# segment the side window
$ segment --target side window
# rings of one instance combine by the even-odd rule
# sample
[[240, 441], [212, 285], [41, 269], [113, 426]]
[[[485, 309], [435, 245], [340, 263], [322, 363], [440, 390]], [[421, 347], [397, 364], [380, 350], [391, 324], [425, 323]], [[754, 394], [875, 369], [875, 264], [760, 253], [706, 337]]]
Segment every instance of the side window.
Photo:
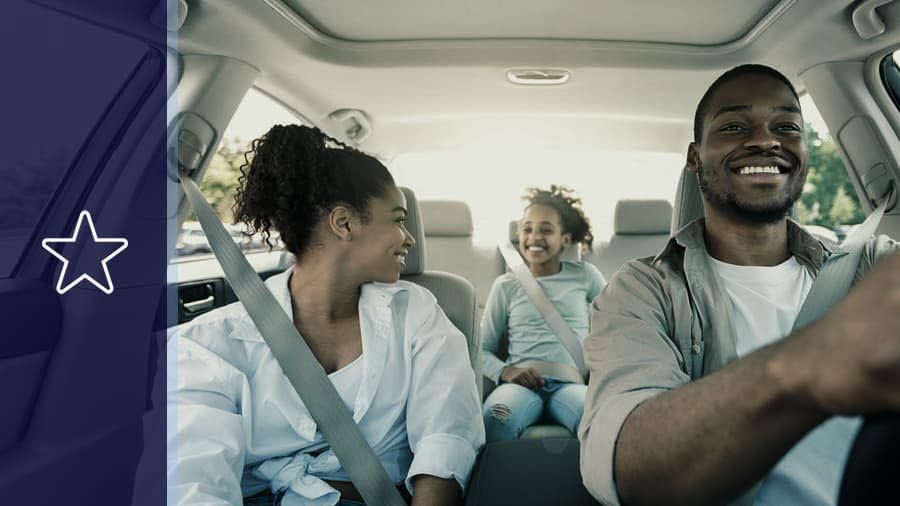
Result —
[[[146, 45], [95, 25], [24, 2], [14, 2], [3, 7], [8, 11], [0, 19], [0, 46], [7, 48], [29, 48], [4, 51], [4, 68], [11, 70], [4, 77], [1, 104], [6, 122], [0, 141], [0, 152], [6, 154], [0, 164], [0, 278], [10, 275], [45, 208], [51, 204], [54, 192], [67, 176], [80, 150], [112, 101], [146, 53]], [[77, 175], [72, 175], [74, 184], [78, 184]], [[43, 27], [38, 33], [32, 29], [37, 26]], [[46, 34], [66, 34], [53, 37]]]
[[[242, 101], [224, 134], [216, 152], [211, 160], [200, 186], [201, 190], [231, 234], [236, 243], [247, 252], [269, 252], [269, 247], [259, 235], [247, 236], [241, 226], [233, 224], [232, 208], [241, 168], [246, 162], [245, 155], [251, 148], [252, 141], [266, 133], [273, 124], [301, 123], [295, 115], [276, 101], [256, 89], [251, 89]], [[200, 258], [211, 254], [210, 246], [192, 211], [184, 225], [176, 247], [179, 261]], [[282, 247], [275, 234], [270, 240], [277, 250]]]
[[885, 86], [895, 105], [900, 109], [900, 49], [885, 57], [881, 65], [881, 73]]
[[807, 95], [801, 98], [801, 105], [804, 115], [809, 153], [808, 163], [809, 172], [805, 189], [796, 209], [800, 223], [804, 224], [814, 233], [834, 239], [843, 240], [853, 226], [865, 220], [865, 214], [841, 157], [811, 97]]

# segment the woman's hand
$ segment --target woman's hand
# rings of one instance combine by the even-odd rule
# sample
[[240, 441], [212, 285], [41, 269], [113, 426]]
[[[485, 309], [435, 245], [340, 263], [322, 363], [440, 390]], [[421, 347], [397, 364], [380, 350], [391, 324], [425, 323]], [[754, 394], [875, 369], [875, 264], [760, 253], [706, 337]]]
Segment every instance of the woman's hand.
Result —
[[517, 384], [533, 390], [537, 390], [541, 388], [545, 385], [545, 381], [535, 369], [531, 368], [520, 368], [513, 366], [506, 366], [501, 371], [500, 378], [502, 382]]

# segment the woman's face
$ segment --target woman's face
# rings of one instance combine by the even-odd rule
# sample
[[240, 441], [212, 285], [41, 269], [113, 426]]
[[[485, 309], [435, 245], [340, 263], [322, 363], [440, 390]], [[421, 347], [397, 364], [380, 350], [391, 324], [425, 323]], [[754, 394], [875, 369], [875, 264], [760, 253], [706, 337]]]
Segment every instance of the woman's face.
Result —
[[564, 233], [559, 214], [555, 209], [545, 205], [536, 204], [527, 208], [519, 227], [519, 249], [524, 259], [528, 262], [529, 266], [534, 266], [544, 264], [554, 264], [559, 261], [559, 257], [564, 249], [571, 241], [571, 234]]
[[365, 281], [376, 281], [388, 283], [396, 282], [406, 264], [406, 257], [415, 241], [405, 226], [406, 210], [406, 198], [397, 187], [392, 185], [382, 197], [371, 198], [368, 210], [369, 222], [361, 223], [352, 237], [354, 247], [352, 259], [354, 269], [358, 269]]

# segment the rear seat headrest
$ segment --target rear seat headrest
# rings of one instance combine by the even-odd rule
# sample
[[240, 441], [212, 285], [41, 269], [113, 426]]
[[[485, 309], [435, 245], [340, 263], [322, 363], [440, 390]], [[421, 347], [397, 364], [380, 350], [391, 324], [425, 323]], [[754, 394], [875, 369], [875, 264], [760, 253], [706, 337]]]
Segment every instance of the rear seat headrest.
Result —
[[514, 244], [518, 244], [518, 230], [519, 220], [514, 220], [509, 223], [509, 240]]
[[667, 200], [622, 200], [617, 203], [615, 211], [614, 234], [619, 235], [668, 235], [672, 216], [672, 206]]
[[470, 237], [473, 233], [473, 222], [471, 212], [467, 204], [461, 201], [443, 200], [423, 201], [419, 202], [424, 224], [424, 235], [430, 237]]
[[414, 193], [411, 189], [404, 187], [399, 187], [406, 199], [407, 211], [405, 225], [417, 243], [410, 250], [406, 258], [406, 265], [402, 273], [404, 275], [411, 275], [420, 274], [425, 271], [425, 240], [424, 227], [419, 204]]

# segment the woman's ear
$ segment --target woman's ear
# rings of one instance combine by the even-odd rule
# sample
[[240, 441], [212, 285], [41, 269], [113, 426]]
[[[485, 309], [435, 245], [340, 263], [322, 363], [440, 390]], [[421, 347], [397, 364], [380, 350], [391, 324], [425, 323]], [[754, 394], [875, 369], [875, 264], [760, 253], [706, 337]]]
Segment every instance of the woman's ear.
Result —
[[563, 245], [567, 247], [571, 245], [572, 243], [572, 234], [570, 233], [564, 233], [562, 236]]
[[351, 240], [353, 225], [354, 214], [348, 206], [344, 205], [337, 205], [328, 213], [328, 223], [330, 231], [341, 240], [347, 241]]

